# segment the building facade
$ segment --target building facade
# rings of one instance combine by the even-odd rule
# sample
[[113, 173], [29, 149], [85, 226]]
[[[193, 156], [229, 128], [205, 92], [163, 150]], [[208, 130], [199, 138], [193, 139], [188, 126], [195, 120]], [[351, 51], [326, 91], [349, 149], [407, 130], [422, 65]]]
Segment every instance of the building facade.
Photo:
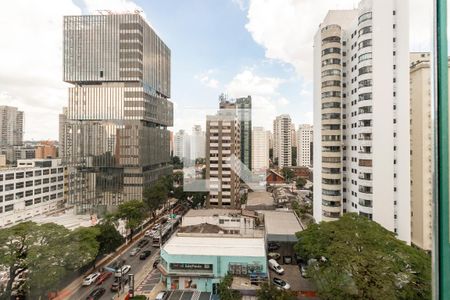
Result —
[[261, 173], [265, 174], [267, 169], [269, 168], [269, 136], [268, 132], [262, 127], [253, 127], [252, 138], [252, 169], [253, 173]]
[[48, 141], [41, 141], [35, 148], [35, 158], [38, 159], [46, 159], [53, 158], [51, 159], [57, 158], [57, 148], [54, 142]]
[[64, 168], [60, 159], [33, 159], [31, 160], [19, 160], [17, 167], [12, 168], [0, 169], [0, 227], [8, 226], [31, 219], [32, 217], [53, 211], [64, 206]]
[[301, 166], [312, 167], [312, 158], [311, 151], [312, 147], [311, 145], [313, 141], [313, 126], [308, 124], [300, 124], [297, 133], [297, 166]]
[[98, 212], [102, 213], [128, 200], [142, 198], [143, 189], [154, 182], [161, 176], [171, 173], [168, 127], [173, 125], [173, 106], [170, 100], [170, 50], [139, 14], [105, 15], [68, 16], [64, 18], [64, 51], [63, 77], [65, 82], [73, 84], [69, 91], [69, 98], [64, 129], [63, 157], [69, 168], [69, 189], [68, 202], [76, 206], [78, 213]]
[[190, 154], [191, 160], [195, 161], [196, 159], [201, 158], [205, 159], [205, 146], [206, 140], [205, 133], [202, 129], [201, 125], [194, 125], [192, 129], [192, 132], [190, 146]]
[[291, 119], [289, 115], [280, 115], [274, 120], [273, 125], [273, 152], [274, 160], [278, 162], [278, 168], [288, 167], [292, 166], [292, 138], [291, 131], [292, 125]]
[[24, 116], [23, 112], [18, 110], [16, 107], [6, 106], [1, 105], [0, 108], [0, 147], [15, 146], [21, 146], [23, 143], [23, 136]]
[[410, 243], [410, 184], [409, 69], [409, 9], [407, 1], [397, 0], [382, 1], [362, 0], [357, 9], [345, 11], [330, 11], [319, 28], [314, 41], [314, 129], [314, 216], [317, 222], [336, 220], [345, 212], [355, 212], [377, 222], [388, 230], [396, 233], [400, 239]]
[[238, 111], [238, 115], [240, 122], [240, 131], [241, 137], [240, 141], [241, 145], [241, 154], [240, 158], [242, 163], [250, 170], [252, 170], [252, 99], [250, 95], [246, 97], [236, 99], [236, 108]]
[[206, 178], [209, 182], [209, 194], [207, 198], [207, 207], [215, 207], [240, 208], [240, 172], [241, 168], [240, 153], [240, 147], [241, 143], [240, 134], [240, 124], [235, 108], [221, 108], [216, 115], [207, 116], [206, 127], [206, 152], [208, 155], [206, 158]]
[[184, 130], [179, 130], [174, 136], [174, 156], [175, 156], [179, 157], [181, 161], [188, 159], [190, 159], [190, 137], [186, 131]]
[[432, 201], [433, 189], [432, 183], [433, 177], [432, 173], [433, 165], [433, 151], [432, 147], [433, 141], [431, 97], [431, 58], [429, 53], [411, 53], [410, 77], [411, 97], [411, 242], [415, 245], [427, 251], [431, 251], [433, 247], [432, 240], [433, 223], [432, 219], [433, 211]]

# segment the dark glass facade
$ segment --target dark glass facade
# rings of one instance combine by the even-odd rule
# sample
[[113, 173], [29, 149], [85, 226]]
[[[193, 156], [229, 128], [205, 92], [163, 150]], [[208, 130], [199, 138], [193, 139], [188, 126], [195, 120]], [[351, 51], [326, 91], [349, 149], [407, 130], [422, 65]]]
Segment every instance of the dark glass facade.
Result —
[[64, 81], [75, 85], [69, 89], [69, 99], [63, 129], [64, 135], [63, 156], [68, 166], [69, 177], [68, 202], [74, 205], [79, 213], [102, 213], [127, 200], [141, 199], [144, 188], [154, 182], [161, 176], [171, 173], [168, 127], [173, 125], [173, 104], [169, 101], [170, 93], [170, 50], [138, 14], [75, 16], [64, 17]]
[[236, 108], [237, 106], [240, 121], [241, 137], [241, 160], [251, 171], [252, 169], [252, 120], [252, 103], [251, 96], [240, 98], [236, 99]]

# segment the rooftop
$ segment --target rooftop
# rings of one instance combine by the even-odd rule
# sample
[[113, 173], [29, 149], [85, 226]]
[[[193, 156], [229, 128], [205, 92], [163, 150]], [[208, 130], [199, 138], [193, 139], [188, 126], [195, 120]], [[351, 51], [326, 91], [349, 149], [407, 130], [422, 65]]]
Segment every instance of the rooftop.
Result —
[[229, 209], [191, 209], [186, 213], [184, 217], [205, 217], [218, 215], [221, 216], [227, 216], [230, 214], [241, 214], [241, 210]]
[[171, 255], [177, 255], [218, 256], [265, 257], [265, 247], [264, 238], [246, 238], [224, 237], [195, 237], [181, 236], [173, 235], [163, 247], [164, 251]]
[[288, 241], [296, 241], [295, 233], [303, 230], [296, 216], [293, 211], [259, 211], [265, 216], [264, 220], [265, 220], [266, 233], [269, 239], [271, 237], [278, 236], [280, 239]]

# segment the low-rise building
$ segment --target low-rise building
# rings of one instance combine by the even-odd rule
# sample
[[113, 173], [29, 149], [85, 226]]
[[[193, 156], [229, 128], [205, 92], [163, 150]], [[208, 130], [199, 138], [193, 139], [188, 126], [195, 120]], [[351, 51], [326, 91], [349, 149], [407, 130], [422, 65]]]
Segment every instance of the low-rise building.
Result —
[[30, 160], [20, 160], [17, 162], [18, 166], [13, 168], [0, 169], [0, 227], [11, 225], [31, 219], [32, 217], [53, 211], [63, 206], [64, 202], [64, 168], [60, 159], [32, 159]]

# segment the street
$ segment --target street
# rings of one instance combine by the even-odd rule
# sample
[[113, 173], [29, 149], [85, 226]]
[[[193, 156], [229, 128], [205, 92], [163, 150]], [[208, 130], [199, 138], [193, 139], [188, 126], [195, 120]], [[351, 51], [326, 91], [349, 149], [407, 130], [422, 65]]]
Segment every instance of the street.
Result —
[[[113, 260], [110, 264], [116, 261], [120, 261], [125, 260], [125, 264], [131, 266], [130, 271], [123, 277], [127, 277], [129, 273], [130, 274], [135, 274], [135, 279], [137, 276], [137, 274], [141, 272], [146, 265], [146, 262], [154, 259], [156, 255], [159, 255], [159, 249], [151, 246], [151, 242], [145, 246], [134, 256], [130, 256], [130, 253], [134, 247], [140, 239], [133, 242], [133, 246], [128, 249], [125, 253]], [[91, 292], [97, 288], [102, 287], [106, 289], [105, 294], [99, 299], [113, 299], [113, 295], [117, 295], [117, 292], [112, 292], [110, 288], [114, 280], [114, 273], [113, 275], [100, 285], [98, 287], [95, 283], [90, 286], [84, 287], [80, 286], [74, 294], [69, 298], [73, 300], [77, 300], [86, 299]], [[151, 250], [152, 252], [151, 256], [147, 257], [146, 260], [140, 260], [139, 257], [143, 250]], [[127, 285], [124, 290], [126, 292], [128, 289]], [[145, 271], [151, 272], [150, 269]]]

